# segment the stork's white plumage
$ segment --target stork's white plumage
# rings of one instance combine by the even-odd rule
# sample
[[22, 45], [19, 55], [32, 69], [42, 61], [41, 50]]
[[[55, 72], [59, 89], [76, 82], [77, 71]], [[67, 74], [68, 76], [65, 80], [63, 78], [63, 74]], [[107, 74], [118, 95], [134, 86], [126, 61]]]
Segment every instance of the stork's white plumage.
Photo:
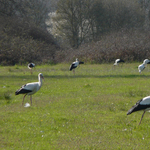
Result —
[[150, 60], [148, 59], [146, 59], [142, 62], [144, 63], [140, 65], [139, 64], [138, 69], [140, 73], [145, 69], [147, 64], [150, 64]]
[[124, 63], [125, 61], [121, 59], [116, 59], [114, 65], [115, 66], [120, 64], [118, 63]]
[[141, 73], [145, 68], [146, 63], [145, 65], [144, 63], [138, 66], [139, 73]]
[[24, 100], [26, 96], [26, 95], [30, 95], [31, 106], [32, 104], [32, 95], [35, 93], [41, 88], [42, 84], [42, 79], [44, 79], [43, 74], [41, 73], [38, 74], [38, 80], [40, 81], [36, 82], [28, 83], [24, 85], [18, 90], [15, 92], [15, 95], [21, 94], [25, 94], [23, 98], [22, 105], [23, 105]]
[[143, 65], [144, 63], [146, 68], [148, 63], [149, 64], [150, 64], [150, 60], [148, 59], [146, 59], [143, 61]]
[[140, 125], [141, 122], [144, 115], [146, 111], [150, 110], [150, 96], [146, 96], [148, 97], [145, 97], [137, 102], [127, 113], [127, 115], [128, 115], [134, 112], [138, 111], [143, 110], [144, 112], [141, 118], [139, 125]]
[[72, 63], [69, 69], [71, 71], [72, 69], [74, 74], [75, 72], [75, 67], [76, 69], [79, 64], [84, 64], [84, 62], [78, 61], [77, 57], [76, 60], [76, 61]]
[[28, 66], [29, 70], [30, 69], [32, 75], [32, 70], [35, 66], [35, 64], [33, 63], [29, 63]]
[[150, 60], [149, 59], [145, 59], [143, 62], [143, 64], [150, 64]]

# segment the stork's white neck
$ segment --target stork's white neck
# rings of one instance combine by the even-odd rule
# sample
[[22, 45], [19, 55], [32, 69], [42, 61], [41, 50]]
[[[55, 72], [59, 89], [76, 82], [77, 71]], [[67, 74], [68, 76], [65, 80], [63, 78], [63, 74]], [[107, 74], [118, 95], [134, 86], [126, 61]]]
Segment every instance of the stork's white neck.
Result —
[[42, 78], [39, 74], [38, 78], [40, 87], [42, 86]]

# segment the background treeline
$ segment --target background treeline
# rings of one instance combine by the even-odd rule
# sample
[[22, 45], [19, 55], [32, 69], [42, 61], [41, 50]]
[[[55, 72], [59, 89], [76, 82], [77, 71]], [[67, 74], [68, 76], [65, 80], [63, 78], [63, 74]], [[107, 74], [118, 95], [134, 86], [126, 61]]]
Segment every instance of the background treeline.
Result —
[[127, 61], [141, 61], [150, 56], [149, 27], [150, 22], [149, 19], [150, 1], [138, 0], [113, 0], [56, 0], [0, 0], [0, 65], [12, 65], [30, 62], [43, 63], [49, 63], [72, 62], [76, 57], [90, 63], [112, 62], [117, 58], [121, 58]]

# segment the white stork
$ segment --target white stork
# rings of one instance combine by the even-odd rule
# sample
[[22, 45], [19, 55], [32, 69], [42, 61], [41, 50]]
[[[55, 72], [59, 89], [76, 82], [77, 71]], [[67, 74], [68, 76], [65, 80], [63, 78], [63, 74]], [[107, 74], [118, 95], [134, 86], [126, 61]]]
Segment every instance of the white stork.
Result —
[[139, 73], [140, 73], [145, 69], [145, 65], [147, 64], [144, 63], [138, 66]]
[[146, 59], [142, 62], [144, 63], [140, 65], [139, 64], [138, 69], [140, 73], [145, 69], [147, 64], [150, 64], [150, 60], [148, 59]]
[[32, 95], [35, 93], [41, 88], [42, 84], [42, 79], [44, 79], [43, 74], [41, 73], [38, 74], [38, 80], [40, 81], [36, 82], [28, 83], [24, 85], [18, 90], [15, 92], [15, 95], [21, 94], [25, 94], [23, 98], [22, 105], [23, 105], [24, 100], [26, 96], [26, 95], [30, 95], [31, 106], [32, 104]]
[[115, 66], [120, 64], [118, 63], [124, 63], [125, 61], [121, 59], [116, 59], [114, 65]]
[[30, 70], [30, 71], [32, 75], [32, 70], [35, 66], [35, 64], [34, 63], [30, 63], [29, 62], [28, 67]]
[[137, 111], [144, 110], [144, 112], [141, 118], [139, 125], [140, 125], [141, 122], [144, 115], [146, 111], [150, 110], [150, 96], [146, 96], [148, 97], [145, 97], [137, 102], [127, 113], [128, 116], [130, 114]]
[[80, 64], [84, 64], [84, 62], [78, 61], [77, 57], [76, 60], [76, 61], [72, 63], [69, 69], [70, 71], [73, 70], [74, 75], [75, 73], [75, 68]]

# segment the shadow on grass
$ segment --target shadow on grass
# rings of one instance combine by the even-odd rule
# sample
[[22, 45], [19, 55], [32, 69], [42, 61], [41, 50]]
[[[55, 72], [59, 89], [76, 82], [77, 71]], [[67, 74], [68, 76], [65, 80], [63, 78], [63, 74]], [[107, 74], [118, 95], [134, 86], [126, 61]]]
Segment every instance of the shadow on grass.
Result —
[[[76, 78], [140, 78], [138, 77], [143, 78], [150, 78], [150, 75], [144, 75], [132, 74], [132, 75], [130, 74], [128, 75], [44, 75], [44, 78], [54, 78], [58, 79], [73, 78], [73, 79]], [[20, 78], [25, 79], [23, 78], [28, 79], [32, 79], [30, 78], [35, 79], [39, 80], [38, 79], [37, 75], [14, 75], [16, 76], [12, 75], [14, 76], [9, 75], [9, 76], [7, 75], [5, 76], [0, 76], [0, 78], [11, 78], [9, 77], [14, 78], [22, 79]]]
[[69, 75], [71, 76], [67, 75], [56, 75], [54, 76], [44, 76], [47, 78], [140, 78], [138, 77], [146, 78], [150, 78], [150, 75]]

